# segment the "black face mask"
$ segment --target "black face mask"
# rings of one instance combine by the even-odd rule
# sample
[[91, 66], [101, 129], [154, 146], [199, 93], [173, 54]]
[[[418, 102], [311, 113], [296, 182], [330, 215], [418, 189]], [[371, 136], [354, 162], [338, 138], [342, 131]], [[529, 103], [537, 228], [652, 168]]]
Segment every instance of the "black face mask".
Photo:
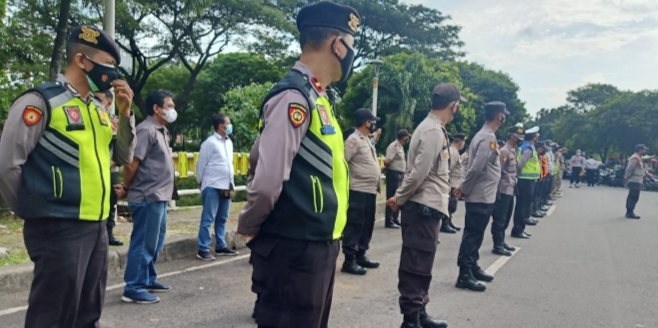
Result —
[[372, 122], [371, 123], [371, 124], [369, 128], [370, 133], [372, 133], [376, 132], [377, 128], [376, 127], [376, 123]]
[[105, 65], [95, 62], [88, 57], [85, 57], [93, 64], [93, 68], [89, 71], [85, 70], [90, 87], [92, 92], [103, 92], [108, 90], [112, 88], [111, 82], [119, 78], [119, 73], [118, 69], [112, 66]]
[[334, 54], [340, 62], [342, 74], [339, 82], [345, 82], [348, 78], [351, 71], [355, 55], [355, 53], [353, 49], [347, 45], [345, 41], [341, 39], [340, 42], [347, 48], [347, 53], [345, 57], [341, 59], [339, 55]]

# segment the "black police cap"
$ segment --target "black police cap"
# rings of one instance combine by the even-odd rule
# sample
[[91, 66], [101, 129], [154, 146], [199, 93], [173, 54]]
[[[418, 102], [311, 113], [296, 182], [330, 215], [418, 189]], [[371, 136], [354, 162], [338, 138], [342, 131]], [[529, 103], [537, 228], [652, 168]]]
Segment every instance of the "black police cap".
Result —
[[454, 140], [466, 140], [466, 135], [463, 133], [458, 133], [454, 135]]
[[501, 140], [497, 140], [497, 144], [502, 147], [503, 146], [505, 145], [505, 141]]
[[399, 139], [403, 137], [410, 137], [411, 135], [408, 130], [404, 129], [400, 129], [397, 133], [397, 138]]
[[109, 53], [115, 60], [118, 66], [121, 58], [120, 53], [120, 49], [114, 40], [108, 33], [93, 26], [79, 26], [72, 31], [68, 41], [72, 43], [76, 43], [80, 44]]
[[643, 144], [637, 144], [635, 148], [635, 152], [638, 152], [642, 150], [648, 150], [648, 148]]
[[502, 102], [496, 101], [492, 102], [489, 102], [484, 105], [485, 115], [503, 113], [507, 115], [511, 114], [506, 110], [506, 104]]
[[308, 28], [315, 28], [319, 27], [335, 29], [348, 34], [354, 35], [358, 30], [361, 20], [359, 13], [353, 8], [349, 6], [337, 4], [330, 1], [320, 1], [320, 2], [303, 7], [300, 11], [297, 17], [297, 27], [300, 32]]
[[456, 84], [450, 83], [443, 83], [438, 85], [433, 89], [432, 94], [432, 105], [433, 109], [441, 109], [453, 102], [458, 101], [465, 102], [468, 100], [462, 96], [459, 89]]
[[373, 120], [378, 121], [381, 119], [379, 118], [374, 116], [370, 109], [362, 108], [355, 111], [354, 116], [355, 121], [362, 121]]

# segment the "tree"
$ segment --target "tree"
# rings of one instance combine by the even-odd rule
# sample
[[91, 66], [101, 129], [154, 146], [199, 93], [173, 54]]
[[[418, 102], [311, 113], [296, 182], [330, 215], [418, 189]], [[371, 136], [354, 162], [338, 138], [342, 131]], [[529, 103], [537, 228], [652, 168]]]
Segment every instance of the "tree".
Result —
[[50, 65], [50, 80], [55, 81], [60, 71], [61, 60], [68, 33], [68, 29], [71, 7], [71, 0], [62, 0], [60, 3], [59, 19], [57, 24], [56, 33], [56, 37], [54, 43]]
[[258, 84], [254, 83], [245, 87], [238, 87], [227, 92], [225, 99], [225, 106], [220, 110], [228, 115], [234, 127], [232, 138], [235, 152], [250, 152], [252, 146], [259, 134], [260, 108], [263, 100], [274, 84], [272, 83]]
[[[442, 82], [451, 82], [461, 86], [461, 80], [458, 67], [453, 63], [447, 63], [437, 59], [432, 59], [421, 53], [411, 54], [401, 53], [383, 58], [385, 63], [380, 70], [380, 76], [378, 106], [378, 116], [382, 118], [383, 134], [377, 146], [379, 151], [383, 151], [388, 144], [396, 138], [397, 130], [401, 128], [412, 130], [427, 116], [431, 106], [431, 92], [433, 87]], [[352, 117], [355, 110], [362, 107], [371, 108], [372, 100], [372, 80], [373, 74], [372, 67], [367, 67], [353, 75], [349, 82], [349, 86], [338, 111], [341, 118], [341, 124], [344, 129], [353, 124]], [[469, 102], [460, 106], [460, 110], [454, 121], [447, 126], [449, 132], [470, 132], [474, 125], [475, 114]], [[469, 100], [476, 97], [467, 89], [462, 92]]]
[[560, 118], [566, 115], [569, 111], [573, 111], [573, 108], [565, 105], [557, 108], [547, 109], [543, 108], [536, 114], [536, 118], [526, 124], [527, 129], [534, 126], [540, 127], [540, 133], [543, 139], [548, 139], [552, 140], [556, 142], [565, 143], [561, 139], [557, 139], [557, 138], [553, 132], [553, 126], [556, 121]]
[[621, 91], [614, 86], [607, 84], [588, 84], [575, 90], [569, 91], [568, 94], [567, 101], [579, 111], [588, 111], [594, 109], [608, 101], [621, 93]]

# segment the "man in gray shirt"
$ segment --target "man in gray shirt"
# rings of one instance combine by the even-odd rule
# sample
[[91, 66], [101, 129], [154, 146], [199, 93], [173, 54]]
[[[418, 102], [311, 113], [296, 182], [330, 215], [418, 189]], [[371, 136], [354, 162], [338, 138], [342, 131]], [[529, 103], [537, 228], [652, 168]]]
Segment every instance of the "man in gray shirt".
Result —
[[485, 231], [488, 225], [496, 197], [501, 176], [500, 156], [495, 133], [504, 123], [508, 112], [504, 103], [500, 102], [491, 102], [484, 105], [486, 122], [480, 131], [476, 134], [471, 143], [471, 153], [464, 180], [461, 185], [456, 191], [457, 195], [464, 195], [466, 204], [465, 227], [458, 258], [458, 265], [461, 270], [455, 287], [479, 291], [485, 291], [486, 285], [478, 281], [491, 282], [494, 276], [489, 275], [482, 270], [478, 264], [479, 256], [479, 249], [482, 243]]
[[[386, 176], [386, 195], [387, 199], [394, 196], [402, 181], [403, 176], [406, 171], [406, 159], [404, 147], [408, 142], [411, 136], [411, 134], [405, 129], [400, 129], [397, 134], [397, 139], [394, 141], [387, 147], [386, 156], [384, 160], [384, 169]], [[387, 206], [385, 216], [385, 228], [399, 229], [400, 223], [398, 219], [399, 211], [394, 211]]]
[[399, 304], [404, 317], [403, 328], [430, 327], [448, 327], [447, 322], [434, 319], [428, 315], [425, 308], [429, 300], [429, 288], [432, 278], [432, 271], [437, 245], [440, 221], [448, 216], [448, 202], [450, 190], [449, 169], [451, 161], [447, 134], [444, 125], [452, 121], [458, 109], [460, 101], [465, 101], [456, 85], [449, 83], [444, 83], [435, 87], [432, 94], [432, 109], [429, 114], [414, 131], [409, 149], [408, 168], [402, 183], [395, 196], [388, 199], [387, 205], [394, 210], [401, 208], [402, 248], [400, 259], [398, 288], [400, 293]]
[[494, 245], [492, 253], [507, 256], [511, 256], [515, 248], [505, 243], [505, 232], [509, 225], [512, 216], [515, 190], [518, 179], [517, 172], [517, 149], [523, 141], [525, 132], [524, 127], [512, 127], [507, 131], [509, 139], [500, 150], [501, 179], [499, 184], [498, 191], [492, 214], [493, 220], [491, 229]]
[[648, 149], [644, 144], [640, 144], [635, 147], [635, 153], [629, 158], [627, 167], [623, 178], [628, 181], [629, 192], [626, 203], [627, 212], [626, 214], [626, 218], [633, 219], [640, 219], [640, 216], [634, 213], [635, 208], [639, 198], [641, 189], [646, 173], [642, 159], [642, 156], [646, 155]]
[[129, 208], [132, 213], [133, 227], [124, 278], [126, 284], [122, 298], [124, 302], [145, 304], [157, 302], [161, 299], [152, 293], [170, 291], [171, 287], [157, 282], [157, 272], [155, 266], [158, 256], [164, 245], [167, 217], [167, 205], [174, 193], [174, 166], [167, 140], [168, 131], [164, 125], [175, 122], [177, 115], [171, 91], [161, 89], [150, 92], [146, 100], [146, 110], [149, 115], [137, 128], [137, 141], [133, 161], [124, 167], [123, 176], [123, 190], [127, 192]]

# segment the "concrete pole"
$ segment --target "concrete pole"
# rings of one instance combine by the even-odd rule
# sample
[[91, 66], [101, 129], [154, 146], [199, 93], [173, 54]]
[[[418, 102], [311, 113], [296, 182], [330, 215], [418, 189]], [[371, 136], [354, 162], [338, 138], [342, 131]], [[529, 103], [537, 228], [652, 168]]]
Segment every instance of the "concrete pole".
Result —
[[372, 112], [375, 117], [377, 117], [377, 112], [378, 92], [378, 78], [376, 75], [373, 80], [373, 97], [372, 108]]
[[[104, 30], [114, 38], [116, 38], [115, 31], [115, 0], [105, 0], [104, 7]], [[108, 109], [111, 116], [116, 116], [116, 108], [113, 101], [110, 109]], [[112, 89], [113, 96], [114, 98], [114, 92]]]

